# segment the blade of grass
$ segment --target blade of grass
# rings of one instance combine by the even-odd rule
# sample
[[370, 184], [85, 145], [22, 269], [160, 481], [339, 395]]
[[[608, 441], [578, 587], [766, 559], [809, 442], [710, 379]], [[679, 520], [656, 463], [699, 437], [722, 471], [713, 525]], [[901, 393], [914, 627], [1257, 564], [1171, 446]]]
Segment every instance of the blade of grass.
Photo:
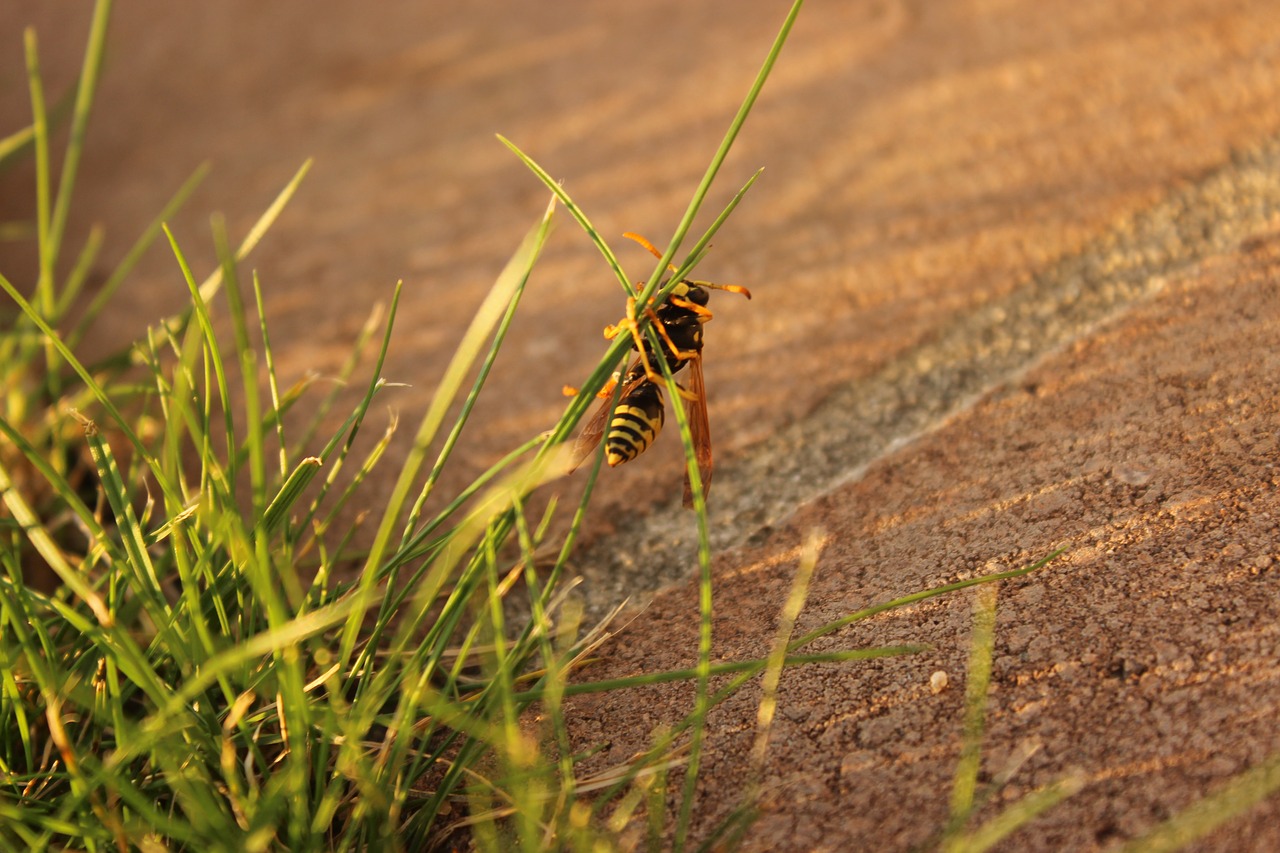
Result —
[[966, 686], [962, 749], [956, 765], [951, 796], [948, 828], [945, 832], [943, 846], [946, 847], [948, 837], [958, 835], [974, 811], [974, 800], [981, 763], [981, 751], [985, 728], [986, 707], [989, 690], [994, 645], [997, 596], [997, 586], [993, 584], [979, 587], [974, 607], [974, 622]]
[[[242, 401], [238, 407], [244, 414], [244, 442], [248, 450], [248, 469], [252, 507], [251, 518], [255, 521], [262, 516], [266, 501], [266, 470], [263, 437], [261, 404], [258, 391], [258, 368], [257, 353], [250, 341], [245, 305], [240, 290], [237, 270], [227, 240], [225, 222], [220, 216], [213, 219], [212, 227], [214, 244], [223, 272], [224, 288], [233, 332], [234, 350], [240, 374]], [[235, 461], [239, 455], [228, 452], [230, 480], [238, 480]], [[230, 433], [232, 419], [229, 412], [227, 418]], [[223, 403], [229, 409], [228, 400]]]
[[71, 199], [83, 150], [89, 118], [100, 77], [112, 4], [111, 0], [99, 0], [95, 4], [87, 48], [76, 93], [75, 104], [72, 115], [69, 138], [55, 204], [49, 230], [49, 255], [52, 263], [58, 256], [70, 211]]
[[920, 591], [857, 611], [803, 635], [792, 642], [790, 650], [801, 648], [819, 638], [835, 632], [857, 621], [862, 621], [880, 613], [970, 587], [1023, 576], [1040, 569], [1066, 552], [1067, 547], [1059, 547], [1039, 560], [1018, 569], [980, 576]]
[[84, 246], [64, 284], [54, 306], [53, 319], [55, 323], [60, 323], [69, 309], [74, 303], [86, 283], [103, 244], [105, 233], [102, 227], [95, 224], [91, 229]]
[[[293, 198], [313, 163], [312, 159], [307, 159], [246, 234], [235, 251], [235, 262], [242, 262], [254, 249], [279, 217], [289, 202]], [[208, 302], [221, 284], [221, 267], [212, 273], [200, 286], [201, 297]]]
[[28, 27], [24, 33], [24, 45], [30, 98], [32, 107], [36, 180], [36, 222], [38, 249], [39, 272], [34, 297], [42, 316], [50, 316], [54, 305], [53, 282], [53, 271], [56, 255], [51, 234], [51, 179], [49, 157], [49, 139], [43, 85], [38, 54], [37, 39], [34, 29]]
[[[363, 396], [356, 408], [326, 444], [319, 455], [330, 467], [330, 473], [319, 492], [297, 522], [299, 528], [311, 525], [324, 500], [335, 482], [350, 452], [374, 398], [387, 384], [382, 377], [386, 358], [389, 351], [403, 285], [403, 281], [396, 281], [380, 346]], [[343, 384], [353, 375], [362, 353], [380, 321], [382, 312], [381, 307], [376, 305], [358, 336], [351, 356], [343, 366], [341, 375]], [[331, 515], [336, 514], [352, 494], [348, 490], [332, 509]], [[330, 394], [322, 404], [322, 409], [330, 406], [336, 398]], [[318, 424], [318, 418], [312, 422]], [[305, 441], [311, 441], [310, 435]]]
[[505, 311], [506, 306], [527, 278], [549, 234], [554, 201], [502, 272], [479, 309], [457, 348], [415, 437], [414, 443], [386, 507], [356, 590], [355, 614], [344, 630], [339, 651], [339, 660], [344, 664], [350, 660], [356, 644], [361, 619], [372, 592], [378, 569], [387, 550], [394, 527], [424, 460], [426, 452], [465, 376], [475, 361], [484, 342]]
[[[209, 173], [211, 167], [205, 162], [195, 170], [166, 203], [158, 215], [151, 220], [91, 300], [83, 315], [66, 335], [65, 340], [70, 349], [76, 350], [90, 328], [150, 247], [161, 233], [163, 223], [173, 218]], [[60, 305], [60, 313], [68, 309], [69, 305]]]
[[803, 5], [804, 0], [795, 0], [790, 9], [755, 79], [704, 174], [685, 213], [677, 227], [666, 250], [656, 266], [638, 300], [642, 305], [655, 294], [661, 285], [661, 277], [691, 226], [724, 160], [727, 156], [771, 72]]
[[[168, 240], [192, 298], [192, 309], [197, 320], [199, 332], [198, 337], [189, 337], [185, 348], [192, 358], [198, 350], [208, 352], [207, 364], [212, 368], [216, 381], [218, 409], [222, 411], [227, 464], [231, 466], [227, 479], [234, 480], [236, 433], [231, 411], [229, 387], [225, 369], [225, 361], [213, 327], [208, 305], [203, 297], [185, 257], [169, 227], [165, 225], [162, 230]], [[182, 397], [180, 389], [175, 389], [175, 397]], [[207, 436], [210, 431], [206, 428], [202, 432]], [[210, 457], [202, 453], [203, 458]]]
[[[1024, 797], [973, 831], [950, 839], [940, 848], [948, 853], [981, 853], [993, 847], [1031, 820], [1083, 789], [1085, 782], [1084, 777], [1078, 774], [1072, 774], [1056, 781]], [[1180, 844], [1168, 849], [1173, 850], [1179, 849], [1184, 845]]]
[[[278, 465], [278, 474], [283, 477], [288, 469], [288, 457], [283, 418], [279, 416], [282, 408], [282, 403], [274, 357], [274, 353], [267, 326], [266, 313], [260, 283], [256, 271], [253, 276], [253, 290], [256, 310], [258, 318], [258, 330], [262, 341], [264, 357], [278, 447], [277, 461]], [[357, 341], [356, 350], [361, 348]]]
[[635, 291], [612, 250], [582, 210], [558, 182], [544, 169], [510, 140], [498, 133], [497, 139], [516, 155], [543, 183], [579, 224], [599, 250], [618, 279], [626, 296], [633, 296]]
[[1147, 832], [1119, 848], [1122, 853], [1165, 853], [1180, 850], [1207, 836], [1211, 832], [1242, 814], [1280, 789], [1280, 755], [1271, 755], [1259, 764], [1239, 774], [1207, 796], [1197, 801]]
[[787, 656], [787, 649], [797, 620], [807, 598], [808, 590], [826, 536], [816, 529], [809, 533], [803, 546], [792, 587], [784, 605], [761, 684], [761, 697], [757, 712], [757, 732], [751, 755], [749, 776], [739, 806], [699, 847], [703, 850], [708, 850], [719, 844], [719, 838], [728, 835], [726, 845], [731, 849], [736, 849], [755, 820], [766, 764], [769, 742], [777, 707], [777, 696]]
[[[34, 150], [36, 133], [33, 126], [29, 125], [0, 139], [0, 173], [4, 172], [21, 157], [27, 156], [28, 149]], [[47, 124], [51, 129], [61, 125], [70, 114], [75, 102], [77, 93], [74, 86], [60, 97], [51, 110], [47, 110]]]

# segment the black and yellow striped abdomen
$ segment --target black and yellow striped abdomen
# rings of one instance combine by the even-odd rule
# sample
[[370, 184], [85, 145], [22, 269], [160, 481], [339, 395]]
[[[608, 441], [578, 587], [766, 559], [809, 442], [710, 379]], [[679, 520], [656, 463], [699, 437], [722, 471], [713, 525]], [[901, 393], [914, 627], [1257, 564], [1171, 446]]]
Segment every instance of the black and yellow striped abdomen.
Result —
[[606, 456], [608, 464], [613, 467], [634, 459], [652, 444], [664, 423], [664, 403], [659, 387], [650, 381], [644, 380], [627, 392], [617, 405], [610, 423], [606, 439]]

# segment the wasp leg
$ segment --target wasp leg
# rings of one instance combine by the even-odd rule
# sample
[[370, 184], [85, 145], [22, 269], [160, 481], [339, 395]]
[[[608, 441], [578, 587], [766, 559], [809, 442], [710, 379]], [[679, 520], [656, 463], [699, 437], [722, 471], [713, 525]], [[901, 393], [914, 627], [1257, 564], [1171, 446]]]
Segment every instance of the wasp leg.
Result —
[[613, 339], [625, 329], [631, 329], [635, 334], [636, 326], [635, 312], [636, 306], [636, 302], [634, 297], [628, 297], [627, 304], [626, 315], [616, 324], [606, 326], [603, 332], [604, 337], [609, 340]]
[[596, 397], [603, 399], [611, 397], [619, 381], [619, 372], [615, 371], [602, 389], [597, 393]]
[[682, 297], [673, 296], [668, 300], [671, 305], [690, 311], [698, 316], [700, 323], [706, 323], [715, 315], [707, 308]]
[[[644, 340], [640, 333], [638, 323], [636, 319], [636, 300], [628, 297], [627, 304], [627, 314], [616, 324], [607, 326], [604, 331], [605, 338], [612, 340], [625, 330], [631, 334], [634, 346], [644, 367], [646, 376], [652, 381], [659, 383], [664, 381], [660, 373], [655, 371], [649, 361]], [[651, 309], [646, 309], [646, 313], [660, 333], [666, 338], [666, 333], [656, 315]]]
[[[620, 380], [620, 372], [616, 371], [596, 395], [600, 399], [611, 397]], [[562, 394], [566, 397], [572, 397], [576, 396], [580, 393], [580, 389], [574, 386], [567, 384], [562, 385]]]
[[[648, 349], [639, 329], [638, 321], [634, 318], [635, 299], [628, 299], [628, 315], [615, 324], [605, 328], [605, 338], [612, 339], [625, 330], [630, 332], [646, 376], [653, 383], [662, 386], [665, 382], [664, 376], [653, 368], [648, 356]], [[674, 344], [661, 321], [652, 309], [646, 309], [646, 315], [666, 345], [679, 361], [685, 361], [697, 357], [701, 354], [696, 350], [681, 350]], [[696, 396], [677, 384], [679, 395], [687, 400], [695, 400]], [[616, 382], [616, 375], [606, 390], [611, 393]], [[608, 396], [605, 390], [599, 396]]]
[[[695, 349], [683, 350], [676, 345], [667, 330], [666, 326], [652, 308], [646, 310], [646, 315], [651, 321], [653, 327], [668, 349], [678, 361], [682, 362], [698, 356], [701, 352]], [[662, 380], [660, 375], [656, 377], [650, 374], [650, 379]]]

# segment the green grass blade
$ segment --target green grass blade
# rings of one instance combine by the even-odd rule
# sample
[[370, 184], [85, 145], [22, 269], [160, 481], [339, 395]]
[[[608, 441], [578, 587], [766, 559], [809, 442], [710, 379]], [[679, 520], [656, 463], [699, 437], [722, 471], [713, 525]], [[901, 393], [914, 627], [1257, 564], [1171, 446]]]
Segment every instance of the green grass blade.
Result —
[[[307, 159], [273, 201], [251, 227], [237, 248], [234, 256], [237, 263], [241, 262], [247, 258], [279, 217], [287, 205], [292, 199], [312, 165], [312, 160]], [[200, 286], [200, 294], [207, 303], [220, 287], [222, 272], [220, 268], [212, 273]]]
[[103, 244], [105, 232], [100, 226], [94, 224], [78, 258], [61, 291], [57, 296], [53, 317], [55, 323], [60, 323], [81, 292], [91, 273], [94, 263]]
[[[939, 848], [947, 853], [981, 853], [993, 847], [1031, 820], [1083, 789], [1085, 782], [1083, 775], [1069, 775], [1027, 795], [970, 833], [947, 839]], [[1183, 843], [1166, 849], [1172, 850], [1181, 849]], [[1138, 850], [1148, 850], [1144, 846]]]
[[127, 252], [89, 303], [83, 315], [65, 338], [68, 347], [75, 350], [83, 340], [84, 336], [135, 268], [147, 250], [161, 233], [163, 223], [173, 218], [208, 174], [210, 170], [209, 163], [199, 166], [166, 203], [159, 214], [151, 221]]
[[997, 587], [993, 584], [977, 588], [978, 596], [974, 606], [974, 623], [966, 682], [965, 708], [961, 754], [956, 765], [950, 802], [949, 828], [951, 833], [958, 833], [973, 812], [980, 767], [995, 636], [996, 600]]
[[802, 647], [821, 637], [835, 632], [855, 622], [865, 620], [876, 614], [973, 586], [1024, 576], [1040, 569], [1067, 551], [1066, 546], [1055, 550], [1039, 560], [1018, 569], [984, 575], [920, 591], [857, 611], [803, 635], [792, 642], [790, 648], [794, 650]]
[[1212, 793], [1189, 806], [1149, 831], [1119, 848], [1122, 853], [1171, 853], [1185, 848], [1242, 814], [1280, 789], [1280, 755], [1272, 755], [1259, 764], [1237, 775]]
[[516, 155], [551, 192], [583, 229], [602, 254], [610, 268], [614, 272], [627, 296], [633, 296], [635, 291], [612, 250], [581, 209], [559, 182], [552, 178], [548, 172], [507, 138], [498, 133], [497, 139]]
[[[227, 302], [232, 326], [235, 357], [240, 371], [242, 402], [240, 407], [244, 414], [244, 443], [249, 451], [247, 461], [254, 521], [261, 517], [266, 501], [266, 470], [262, 423], [263, 418], [258, 390], [258, 356], [250, 340], [245, 306], [240, 289], [236, 265], [228, 245], [225, 224], [221, 217], [216, 217], [213, 223], [213, 234], [216, 250], [223, 270], [224, 292]], [[238, 480], [236, 464], [229, 464], [230, 479]], [[228, 410], [227, 421], [231, 427], [231, 415]], [[240, 454], [235, 454], [231, 459], [238, 459]], [[224, 405], [229, 411], [230, 407], [224, 400]]]
[[272, 413], [278, 445], [278, 472], [281, 477], [285, 476], [288, 469], [288, 456], [282, 408], [282, 400], [274, 358], [274, 351], [271, 343], [267, 325], [266, 314], [261, 287], [256, 271], [253, 276], [253, 286], [255, 306], [259, 322], [258, 330], [261, 337], [269, 391], [272, 407]]
[[[236, 439], [235, 425], [232, 420], [229, 389], [224, 358], [217, 340], [208, 306], [197, 285], [183, 253], [177, 243], [176, 237], [166, 224], [163, 229], [191, 293], [193, 310], [198, 324], [199, 334], [191, 330], [192, 339], [188, 342], [187, 351], [193, 355], [197, 346], [208, 352], [208, 363], [215, 375], [218, 395], [218, 407], [223, 412], [226, 448], [226, 457], [228, 464], [234, 466]], [[233, 467], [230, 473], [235, 474]]]
[[[386, 552], [395, 526], [430, 445], [467, 373], [478, 356], [484, 342], [505, 311], [506, 307], [528, 276], [549, 234], [553, 208], [550, 204], [537, 226], [531, 231], [495, 283], [474, 317], [451, 361], [415, 437], [413, 448], [401, 472], [384, 513], [360, 579], [355, 610], [362, 615], [371, 596], [378, 569]], [[361, 617], [357, 616], [347, 626], [343, 634], [339, 657], [344, 662], [349, 660], [355, 648]]]
[[712, 159], [663, 256], [658, 262], [639, 300], [642, 304], [656, 293], [661, 283], [661, 277], [674, 256], [692, 224], [722, 165], [754, 105], [778, 58], [805, 0], [795, 0], [790, 9], [754, 81]]
[[68, 143], [49, 232], [49, 253], [54, 262], [58, 256], [70, 211], [71, 199], [84, 146], [88, 122], [101, 73], [108, 24], [112, 5], [111, 0], [97, 0], [90, 26], [89, 40], [76, 93]]
[[737, 848], [756, 817], [762, 782], [765, 772], [770, 738], [777, 707], [777, 698], [782, 674], [786, 664], [787, 650], [797, 620], [807, 598], [809, 586], [815, 570], [825, 536], [814, 529], [806, 538], [790, 593], [785, 601], [762, 681], [761, 697], [757, 712], [757, 732], [751, 755], [751, 767], [741, 803], [719, 829], [699, 847], [706, 850], [722, 836], [729, 835], [727, 846], [731, 849]]
[[[0, 139], [0, 174], [9, 169], [15, 162], [33, 152], [36, 140], [36, 133], [34, 125], [29, 125]], [[47, 111], [47, 125], [51, 130], [61, 125], [69, 116], [76, 98], [76, 89], [73, 87], [62, 95], [52, 109]]]
[[36, 180], [36, 226], [38, 243], [39, 275], [34, 296], [35, 303], [39, 306], [42, 316], [50, 316], [54, 304], [53, 285], [53, 272], [56, 256], [51, 235], [51, 180], [49, 156], [49, 137], [42, 79], [38, 55], [37, 38], [34, 29], [28, 28], [23, 35], [30, 97], [32, 107]]

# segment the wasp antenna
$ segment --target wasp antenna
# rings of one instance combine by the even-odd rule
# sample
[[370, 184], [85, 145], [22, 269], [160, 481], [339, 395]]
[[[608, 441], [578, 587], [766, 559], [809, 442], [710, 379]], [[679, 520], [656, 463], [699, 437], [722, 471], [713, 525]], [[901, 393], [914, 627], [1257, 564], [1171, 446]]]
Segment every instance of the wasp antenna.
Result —
[[[638, 243], [645, 248], [652, 254], [660, 259], [663, 257], [662, 253], [648, 240], [642, 236], [633, 232], [624, 232], [623, 236], [632, 240]], [[668, 268], [671, 272], [675, 272], [677, 268], [672, 264], [668, 263]]]
[[725, 284], [720, 284], [699, 280], [695, 280], [690, 282], [701, 287], [715, 289], [744, 295], [749, 301], [752, 297], [751, 292], [745, 287], [739, 285]]
[[651, 242], [641, 235], [633, 232], [624, 232], [623, 237], [633, 240], [645, 248], [656, 257], [661, 258], [662, 254]]

